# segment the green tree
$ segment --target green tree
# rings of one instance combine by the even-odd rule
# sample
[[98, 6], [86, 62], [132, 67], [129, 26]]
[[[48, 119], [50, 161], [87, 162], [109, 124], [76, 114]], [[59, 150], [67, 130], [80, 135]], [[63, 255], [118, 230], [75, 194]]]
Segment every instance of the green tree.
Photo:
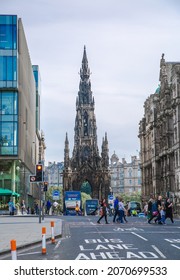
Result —
[[129, 194], [123, 193], [121, 194], [115, 194], [115, 198], [117, 196], [122, 197], [125, 203], [128, 201], [134, 201], [142, 203], [142, 200], [141, 193], [135, 193]]
[[83, 182], [83, 184], [81, 186], [81, 192], [85, 193], [90, 195], [91, 193], [91, 186], [88, 181], [87, 181]]
[[84, 208], [84, 204], [86, 200], [91, 199], [92, 199], [90, 195], [86, 193], [82, 192], [81, 192], [82, 206], [83, 210]]
[[52, 195], [54, 190], [59, 190], [60, 192], [60, 199], [58, 200], [56, 200], [59, 205], [59, 207], [58, 207], [61, 212], [63, 211], [63, 190], [62, 186], [50, 186], [52, 187], [48, 187], [48, 191], [46, 193], [46, 201], [49, 200], [53, 205], [54, 200], [53, 199], [53, 195]]

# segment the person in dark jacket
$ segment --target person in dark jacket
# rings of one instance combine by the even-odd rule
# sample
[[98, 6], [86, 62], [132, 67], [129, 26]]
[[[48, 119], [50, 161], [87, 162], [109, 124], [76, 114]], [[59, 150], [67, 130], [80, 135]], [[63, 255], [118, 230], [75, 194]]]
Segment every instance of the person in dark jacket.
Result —
[[98, 219], [97, 223], [100, 224], [100, 221], [104, 216], [106, 224], [108, 224], [107, 217], [107, 205], [105, 200], [104, 198], [101, 204], [102, 210], [102, 214], [100, 218]]
[[118, 195], [114, 201], [114, 215], [113, 220], [114, 224], [116, 220], [116, 216], [118, 215], [118, 208], [119, 200]]
[[170, 218], [171, 222], [174, 223], [173, 216], [173, 205], [171, 201], [170, 202], [170, 198], [168, 198], [165, 203], [165, 209], [166, 213], [165, 216], [165, 220], [168, 218]]

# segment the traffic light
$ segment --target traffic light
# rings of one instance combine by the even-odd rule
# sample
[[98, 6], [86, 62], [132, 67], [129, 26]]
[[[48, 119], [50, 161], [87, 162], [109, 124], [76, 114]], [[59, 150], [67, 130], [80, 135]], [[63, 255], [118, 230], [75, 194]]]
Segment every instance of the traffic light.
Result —
[[44, 182], [44, 191], [47, 191], [48, 187], [48, 182]]
[[37, 164], [36, 167], [36, 181], [38, 182], [42, 182], [43, 180], [43, 165], [41, 164]]

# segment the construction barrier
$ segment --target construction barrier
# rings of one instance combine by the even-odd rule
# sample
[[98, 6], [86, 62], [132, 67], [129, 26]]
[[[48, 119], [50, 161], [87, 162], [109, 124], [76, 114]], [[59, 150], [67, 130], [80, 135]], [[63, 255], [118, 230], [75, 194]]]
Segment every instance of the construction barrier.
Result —
[[46, 254], [46, 227], [42, 227], [42, 254]]
[[16, 240], [12, 240], [10, 241], [11, 247], [11, 252], [12, 260], [17, 260], [17, 256], [16, 245]]
[[51, 242], [54, 243], [55, 243], [54, 230], [54, 221], [51, 221]]

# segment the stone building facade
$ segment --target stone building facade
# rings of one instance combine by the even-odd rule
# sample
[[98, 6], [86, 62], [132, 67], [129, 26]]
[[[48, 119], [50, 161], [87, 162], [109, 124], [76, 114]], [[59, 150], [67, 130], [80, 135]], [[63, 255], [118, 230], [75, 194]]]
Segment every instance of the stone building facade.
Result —
[[48, 166], [45, 167], [45, 181], [47, 181], [49, 187], [54, 186], [58, 186], [58, 187], [63, 185], [63, 180], [62, 176], [63, 176], [64, 163], [62, 162], [48, 162]]
[[112, 190], [113, 194], [117, 194], [126, 193], [126, 194], [141, 193], [141, 176], [140, 163], [140, 159], [136, 156], [131, 156], [131, 160], [132, 161], [128, 162], [123, 157], [121, 163], [118, 157], [115, 153], [111, 156], [110, 162], [111, 178], [111, 192]]
[[101, 155], [100, 157], [97, 141], [97, 130], [95, 112], [94, 114], [95, 104], [94, 97], [92, 96], [90, 76], [90, 70], [88, 66], [87, 54], [86, 53], [86, 49], [84, 46], [84, 50], [82, 62], [82, 66], [80, 70], [80, 77], [79, 90], [76, 102], [76, 113], [74, 133], [74, 145], [72, 157], [69, 156], [69, 142], [67, 133], [66, 135], [65, 142], [64, 157], [63, 187], [64, 191], [71, 190], [80, 190], [84, 182], [88, 182], [91, 188], [91, 196], [98, 199], [107, 198], [109, 192], [110, 184], [109, 161], [109, 151], [108, 146], [107, 133], [105, 133], [105, 137], [103, 138]]
[[139, 134], [141, 150], [142, 189], [142, 195], [145, 200], [152, 196], [162, 195], [164, 197], [171, 197], [174, 203], [174, 210], [180, 214], [180, 62], [166, 62], [163, 53], [160, 63], [160, 84], [156, 92], [148, 97], [144, 104], [144, 116], [139, 125]]

